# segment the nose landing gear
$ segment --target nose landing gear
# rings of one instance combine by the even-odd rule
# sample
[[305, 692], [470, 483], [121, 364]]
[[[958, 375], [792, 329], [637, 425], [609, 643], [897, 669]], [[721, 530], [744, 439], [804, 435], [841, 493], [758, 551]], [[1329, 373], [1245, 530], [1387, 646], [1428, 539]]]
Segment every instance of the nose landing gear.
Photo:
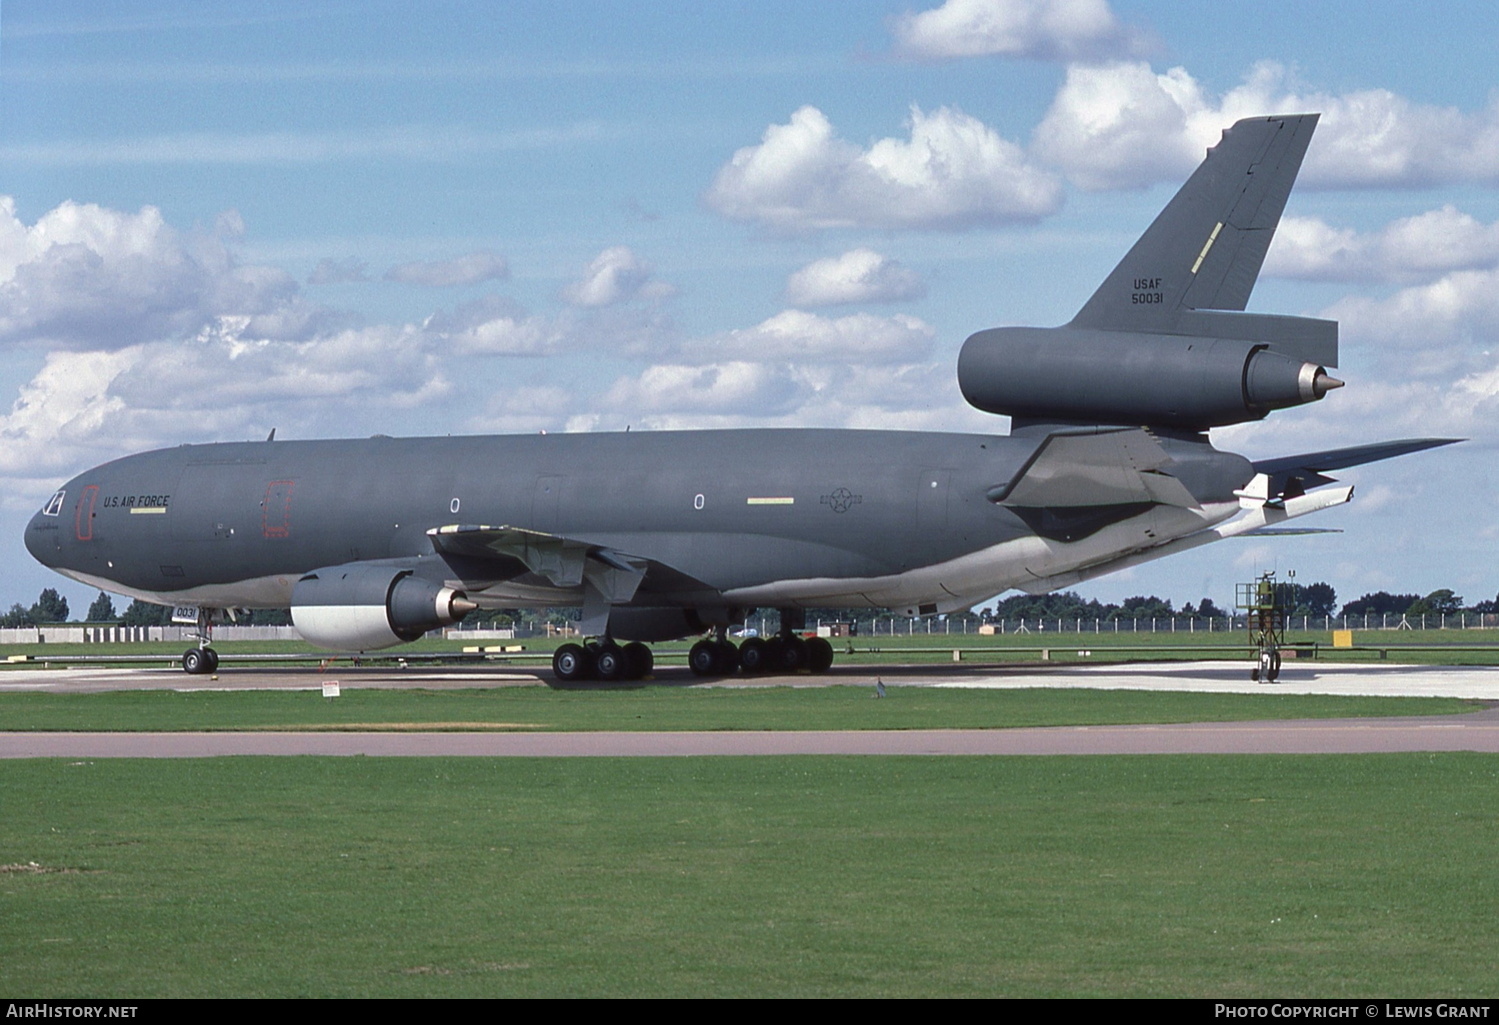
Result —
[[181, 662], [183, 670], [190, 675], [210, 674], [215, 673], [219, 665], [219, 657], [216, 651], [211, 647], [213, 622], [220, 610], [203, 607], [198, 607], [196, 615], [196, 632], [199, 642], [197, 646], [184, 652]]

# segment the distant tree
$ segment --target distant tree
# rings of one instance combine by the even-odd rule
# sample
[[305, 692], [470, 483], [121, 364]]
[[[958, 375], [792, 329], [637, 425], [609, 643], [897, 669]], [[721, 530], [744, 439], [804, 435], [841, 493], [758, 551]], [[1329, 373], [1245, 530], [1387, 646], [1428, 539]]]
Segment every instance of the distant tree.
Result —
[[121, 626], [154, 626], [170, 624], [172, 611], [170, 607], [153, 604], [136, 599], [127, 608], [120, 618]]
[[1194, 613], [1199, 617], [1204, 618], [1226, 618], [1227, 614], [1222, 610], [1209, 598], [1204, 597]]
[[1307, 585], [1292, 584], [1290, 588], [1294, 615], [1323, 617], [1332, 616], [1336, 605], [1336, 591], [1331, 585], [1321, 582]]
[[1411, 606], [1421, 600], [1421, 596], [1414, 594], [1392, 594], [1382, 591], [1366, 594], [1344, 606], [1339, 615], [1352, 616], [1393, 614], [1398, 615], [1407, 613]]
[[1471, 608], [1471, 611], [1483, 614], [1492, 614], [1499, 613], [1499, 596], [1492, 600], [1486, 600], [1478, 602]]
[[1462, 610], [1463, 598], [1457, 595], [1450, 589], [1439, 589], [1412, 603], [1406, 612], [1413, 615], [1456, 613]]
[[98, 596], [89, 607], [86, 617], [86, 622], [95, 623], [110, 622], [115, 620], [117, 616], [111, 597], [106, 593], [101, 591]]
[[1133, 596], [1125, 599], [1116, 615], [1120, 618], [1170, 617], [1175, 614], [1171, 601], [1152, 596]]
[[36, 622], [32, 615], [31, 611], [19, 603], [15, 603], [8, 612], [0, 616], [0, 628], [21, 628], [35, 626]]
[[268, 626], [281, 626], [292, 625], [290, 609], [256, 609], [239, 614], [237, 623], [241, 625]]
[[40, 593], [37, 603], [33, 605], [30, 611], [35, 622], [40, 623], [66, 622], [69, 614], [68, 602], [54, 588], [46, 588]]

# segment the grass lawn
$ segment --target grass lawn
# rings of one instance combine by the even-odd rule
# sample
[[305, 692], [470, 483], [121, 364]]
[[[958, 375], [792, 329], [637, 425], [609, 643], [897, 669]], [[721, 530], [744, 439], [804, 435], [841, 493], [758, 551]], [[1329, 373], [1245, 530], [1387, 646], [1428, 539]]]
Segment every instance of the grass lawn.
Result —
[[16, 996], [1071, 996], [1492, 997], [1499, 991], [1498, 757], [1465, 754], [1287, 757], [484, 759], [261, 758], [0, 762], [0, 990]]
[[642, 687], [600, 690], [556, 690], [536, 686], [438, 691], [350, 689], [334, 700], [313, 691], [128, 691], [82, 694], [0, 692], [0, 730], [234, 730], [257, 729], [641, 730], [755, 730], [993, 728], [1024, 726], [1453, 714], [1477, 709], [1482, 703], [1449, 698], [1367, 698], [1278, 694], [1249, 695], [1067, 689], [979, 690], [890, 687], [884, 700], [874, 700], [871, 688], [850, 686], [725, 688]]

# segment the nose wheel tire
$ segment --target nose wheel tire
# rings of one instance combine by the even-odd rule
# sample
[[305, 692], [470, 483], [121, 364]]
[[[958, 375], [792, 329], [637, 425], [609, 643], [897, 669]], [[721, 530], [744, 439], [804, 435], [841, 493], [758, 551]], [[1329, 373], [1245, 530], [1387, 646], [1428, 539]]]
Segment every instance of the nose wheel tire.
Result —
[[182, 667], [185, 672], [192, 675], [208, 674], [216, 671], [219, 664], [219, 658], [216, 652], [211, 648], [202, 647], [187, 650], [182, 657]]

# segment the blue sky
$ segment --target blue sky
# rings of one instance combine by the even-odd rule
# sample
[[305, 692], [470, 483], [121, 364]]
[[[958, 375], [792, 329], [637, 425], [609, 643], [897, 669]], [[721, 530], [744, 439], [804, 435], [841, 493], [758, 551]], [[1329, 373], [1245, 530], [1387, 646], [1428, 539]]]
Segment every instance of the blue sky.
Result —
[[1272, 566], [1333, 583], [1345, 600], [1371, 590], [1454, 588], [1473, 602], [1499, 592], [1492, 466], [1499, 413], [1499, 330], [1499, 16], [1486, 4], [1254, 4], [1235, 9], [1095, 0], [951, 0], [947, 3], [83, 3], [1, 1], [0, 13], [0, 283], [0, 605], [59, 585], [81, 608], [92, 596], [33, 565], [20, 544], [21, 525], [60, 480], [114, 455], [187, 441], [415, 433], [789, 425], [1004, 431], [1005, 423], [964, 406], [952, 370], [963, 338], [990, 325], [1067, 321], [1228, 123], [1241, 116], [1315, 108], [1325, 115], [1250, 309], [1339, 317], [1348, 387], [1319, 405], [1214, 435], [1219, 444], [1258, 457], [1392, 436], [1464, 435], [1468, 445], [1357, 471], [1355, 504], [1316, 518], [1344, 535], [1225, 543], [1086, 586], [1087, 595], [1231, 599], [1233, 581]]

